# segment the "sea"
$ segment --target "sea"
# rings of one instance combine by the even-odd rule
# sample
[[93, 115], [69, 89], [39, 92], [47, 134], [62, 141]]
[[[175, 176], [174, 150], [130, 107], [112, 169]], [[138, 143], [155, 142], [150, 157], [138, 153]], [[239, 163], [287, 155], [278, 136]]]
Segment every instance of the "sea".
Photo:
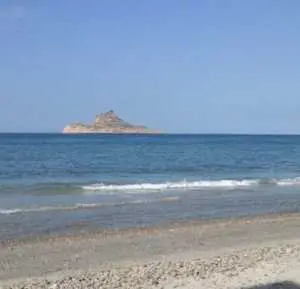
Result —
[[104, 135], [24, 134], [0, 134], [0, 240], [46, 235], [69, 234], [80, 232], [153, 226], [196, 220], [207, 220], [229, 218], [237, 218], [267, 214], [300, 212], [300, 136], [259, 135]]

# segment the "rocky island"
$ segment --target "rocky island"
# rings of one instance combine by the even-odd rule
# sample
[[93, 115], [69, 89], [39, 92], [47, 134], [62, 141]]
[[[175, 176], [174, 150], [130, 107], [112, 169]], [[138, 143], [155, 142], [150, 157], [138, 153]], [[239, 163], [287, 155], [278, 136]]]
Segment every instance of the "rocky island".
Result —
[[121, 133], [136, 134], [155, 134], [160, 132], [152, 130], [144, 126], [131, 124], [118, 117], [113, 110], [109, 111], [96, 116], [95, 122], [91, 124], [76, 123], [68, 125], [64, 128], [63, 133], [113, 133], [117, 134]]

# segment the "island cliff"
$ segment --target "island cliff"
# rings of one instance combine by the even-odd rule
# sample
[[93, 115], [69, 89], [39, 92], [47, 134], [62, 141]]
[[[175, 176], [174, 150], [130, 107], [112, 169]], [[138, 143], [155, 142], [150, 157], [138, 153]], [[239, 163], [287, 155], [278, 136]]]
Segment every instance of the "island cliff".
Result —
[[152, 130], [144, 126], [136, 125], [131, 124], [123, 120], [116, 115], [113, 110], [109, 111], [96, 116], [96, 119], [94, 123], [90, 124], [76, 123], [68, 125], [64, 128], [63, 133], [113, 133], [120, 134], [118, 133], [147, 134], [155, 134], [160, 132]]

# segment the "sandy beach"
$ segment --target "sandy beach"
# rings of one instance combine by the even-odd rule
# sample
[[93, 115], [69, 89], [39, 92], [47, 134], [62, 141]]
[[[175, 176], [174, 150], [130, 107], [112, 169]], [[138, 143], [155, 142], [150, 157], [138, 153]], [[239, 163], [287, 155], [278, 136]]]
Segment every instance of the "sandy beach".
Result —
[[300, 263], [300, 215], [295, 214], [275, 215], [235, 220], [221, 220], [217, 221], [180, 223], [161, 227], [101, 232], [68, 236], [61, 236], [37, 238], [6, 242], [2, 242], [0, 249], [0, 288], [183, 288], [299, 288], [300, 278], [298, 271]]

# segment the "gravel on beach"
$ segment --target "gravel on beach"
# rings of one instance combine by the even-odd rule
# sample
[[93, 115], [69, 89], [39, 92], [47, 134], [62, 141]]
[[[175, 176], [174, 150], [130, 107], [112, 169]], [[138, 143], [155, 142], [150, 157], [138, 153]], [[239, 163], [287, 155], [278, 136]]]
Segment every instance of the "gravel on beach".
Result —
[[40, 288], [59, 289], [84, 288], [120, 289], [124, 288], [133, 289], [165, 288], [190, 289], [214, 288], [219, 289], [264, 288], [300, 288], [300, 287], [252, 287], [261, 284], [269, 284], [273, 282], [292, 282], [300, 284], [300, 276], [298, 268], [300, 268], [300, 214], [288, 214], [258, 217], [235, 220], [225, 220], [205, 223], [201, 222], [189, 223], [150, 229], [137, 229], [104, 233], [86, 234], [78, 236], [60, 236], [52, 238], [45, 237], [37, 240], [33, 239], [0, 244], [0, 289], [29, 289]]
[[195, 281], [209, 278], [214, 274], [221, 274], [227, 278], [237, 276], [242, 272], [250, 268], [254, 268], [263, 262], [268, 262], [275, 263], [284, 258], [299, 258], [300, 254], [300, 246], [290, 245], [284, 245], [275, 247], [266, 247], [237, 251], [232, 254], [224, 256], [216, 256], [210, 260], [206, 261], [199, 259], [182, 261], [149, 263], [147, 264], [101, 271], [95, 272], [84, 272], [73, 274], [70, 273], [61, 278], [53, 279], [34, 279], [26, 281], [4, 285], [2, 289], [14, 288], [19, 289], [48, 288], [56, 289], [65, 288], [101, 288], [105, 289], [116, 288], [140, 289], [145, 288], [185, 288], [184, 280]]

